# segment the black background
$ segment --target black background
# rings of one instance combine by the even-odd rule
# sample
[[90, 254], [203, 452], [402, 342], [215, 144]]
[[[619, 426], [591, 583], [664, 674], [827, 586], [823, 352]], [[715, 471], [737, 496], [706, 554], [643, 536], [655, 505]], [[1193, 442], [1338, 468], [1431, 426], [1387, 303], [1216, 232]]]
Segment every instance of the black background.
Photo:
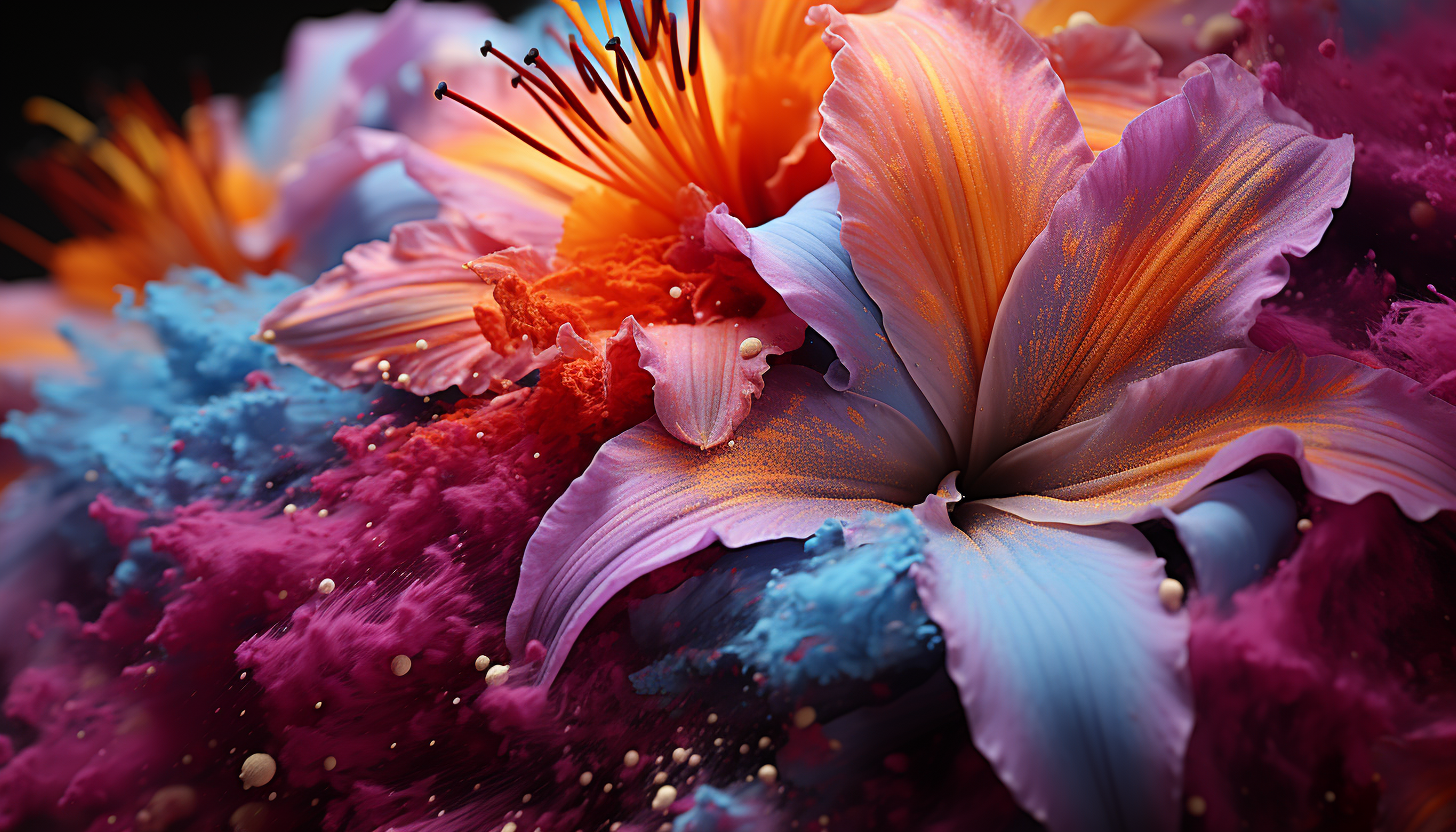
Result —
[[[213, 92], [246, 95], [256, 92], [281, 67], [287, 34], [295, 23], [304, 18], [330, 16], [354, 9], [384, 11], [390, 0], [316, 0], [274, 5], [242, 1], [198, 0], [194, 2], [81, 4], [54, 0], [18, 0], [0, 14], [0, 136], [0, 212], [54, 241], [69, 236], [67, 229], [14, 173], [19, 160], [48, 146], [57, 137], [51, 130], [24, 122], [20, 108], [33, 95], [49, 96], [91, 117], [99, 113], [96, 103], [104, 92], [120, 89], [133, 80], [142, 82], [175, 119], [193, 102], [193, 79], [203, 78]], [[0, 279], [42, 275], [44, 269], [0, 244]], [[496, 0], [484, 4], [506, 18], [531, 5], [530, 0]]]

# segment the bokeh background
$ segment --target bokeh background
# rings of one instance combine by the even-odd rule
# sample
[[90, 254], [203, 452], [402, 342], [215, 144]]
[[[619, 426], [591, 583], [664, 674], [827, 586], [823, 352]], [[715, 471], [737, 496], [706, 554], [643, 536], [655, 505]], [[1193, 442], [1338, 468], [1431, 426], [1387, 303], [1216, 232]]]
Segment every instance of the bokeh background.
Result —
[[[384, 11], [391, 0], [307, 0], [290, 3], [71, 3], [43, 0], [25, 4], [23, 15], [7, 14], [0, 32], [0, 212], [53, 241], [69, 236], [69, 231], [17, 174], [18, 163], [56, 140], [53, 130], [27, 123], [21, 113], [24, 100], [37, 94], [53, 98], [90, 117], [99, 114], [99, 96], [135, 81], [143, 83], [168, 113], [177, 119], [193, 101], [195, 84], [219, 93], [249, 95], [258, 91], [269, 77], [280, 70], [288, 31], [302, 18], [334, 16], [352, 10]], [[43, 275], [44, 268], [0, 245], [0, 280]], [[493, 0], [481, 3], [507, 19], [534, 4], [533, 0]]]

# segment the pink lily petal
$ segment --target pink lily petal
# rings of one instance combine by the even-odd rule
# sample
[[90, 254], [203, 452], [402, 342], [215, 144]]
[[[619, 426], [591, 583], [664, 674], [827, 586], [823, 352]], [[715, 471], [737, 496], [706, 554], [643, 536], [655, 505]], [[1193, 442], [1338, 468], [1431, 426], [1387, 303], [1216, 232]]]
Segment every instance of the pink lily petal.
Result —
[[640, 353], [640, 366], [654, 377], [653, 398], [658, 419], [671, 435], [704, 451], [730, 440], [736, 427], [747, 417], [753, 400], [762, 393], [768, 357], [794, 350], [803, 343], [805, 324], [788, 312], [765, 318], [733, 318], [702, 324], [642, 326], [631, 315], [625, 320], [619, 333], [630, 333]]
[[440, 202], [442, 218], [469, 225], [510, 245], [554, 245], [561, 233], [561, 216], [533, 205], [518, 192], [480, 172], [444, 160], [399, 133], [363, 128], [350, 128], [328, 142], [291, 170], [281, 188], [275, 209], [262, 219], [239, 230], [238, 240], [245, 252], [256, 254], [270, 252], [286, 240], [308, 233], [322, 224], [333, 204], [368, 171], [387, 162], [404, 159], [404, 172]]
[[986, 365], [970, 470], [976, 471], [1021, 442], [1106, 411], [1127, 383], [1226, 348], [1244, 346], [1262, 300], [1278, 292], [1288, 280], [1287, 254], [1303, 255], [1315, 246], [1347, 191], [1353, 151], [1351, 139], [1321, 140], [1226, 56], [1208, 58], [1205, 71], [1188, 79], [1182, 94], [1152, 109], [1130, 125], [1121, 143], [1100, 155], [1082, 179], [1057, 205], [1048, 224], [1018, 266], [999, 316]]
[[[345, 388], [378, 381], [386, 370], [393, 383], [418, 394], [429, 394], [457, 385], [468, 394], [483, 394], [495, 382], [519, 379], [554, 356], [554, 350], [536, 356], [527, 338], [494, 346], [486, 340], [476, 320], [476, 308], [496, 309], [491, 287], [462, 265], [482, 253], [500, 248], [500, 243], [474, 230], [435, 220], [397, 225], [388, 242], [376, 241], [360, 245], [345, 255], [343, 264], [288, 298], [260, 322], [262, 337], [277, 346], [279, 359]], [[516, 259], [543, 268], [538, 258], [517, 251]]]
[[835, 80], [824, 98], [822, 138], [835, 156], [834, 175], [841, 189], [842, 238], [861, 283], [881, 309], [889, 339], [939, 416], [962, 460], [969, 449], [978, 381], [996, 311], [1015, 264], [1044, 224], [1056, 200], [1073, 184], [1092, 157], [1060, 82], [1039, 46], [1013, 19], [980, 0], [953, 4], [939, 0], [905, 0], [890, 11], [870, 17], [846, 16], [822, 6], [810, 12], [812, 21], [829, 25], [824, 36], [835, 56]]
[[946, 516], [945, 500], [936, 496], [914, 510], [928, 531], [925, 563], [916, 567], [917, 586], [927, 612], [945, 634], [947, 668], [960, 693], [975, 743], [1022, 806], [1054, 832], [1170, 831], [1178, 827], [1183, 755], [1192, 726], [1192, 700], [1186, 668], [1189, 621], [1187, 612], [1169, 613], [1160, 604], [1157, 590], [1165, 572], [1143, 535], [1124, 523], [1082, 527], [1037, 524], [974, 503], [956, 510], [954, 526]]
[[934, 451], [914, 425], [890, 407], [857, 395], [833, 391], [816, 372], [803, 367], [781, 366], [768, 375], [763, 396], [740, 427], [734, 444], [704, 452], [673, 437], [654, 418], [605, 443], [586, 471], [548, 511], [526, 549], [521, 568], [521, 580], [507, 622], [507, 645], [519, 660], [533, 639], [546, 645], [544, 663], [535, 671], [538, 683], [549, 683], [565, 660], [576, 637], [607, 600], [638, 577], [699, 550], [714, 541], [735, 547], [777, 538], [809, 536], [827, 518], [851, 519], [866, 510], [886, 511], [917, 502], [934, 489], [941, 475]]
[[1409, 518], [1425, 521], [1441, 510], [1456, 509], [1456, 407], [1425, 393], [1418, 383], [1391, 370], [1375, 370], [1337, 356], [1304, 357], [1290, 349], [1274, 354], [1246, 348], [1227, 351], [1166, 370], [1158, 376], [1129, 385], [1121, 399], [1104, 415], [1043, 436], [1003, 456], [968, 488], [972, 496], [1021, 495], [983, 500], [987, 504], [1033, 521], [1093, 524], [1111, 521], [1137, 522], [1159, 516], [1161, 506], [1173, 506], [1261, 456], [1275, 454], [1294, 457], [1311, 492], [1350, 505], [1377, 491], [1389, 495]]

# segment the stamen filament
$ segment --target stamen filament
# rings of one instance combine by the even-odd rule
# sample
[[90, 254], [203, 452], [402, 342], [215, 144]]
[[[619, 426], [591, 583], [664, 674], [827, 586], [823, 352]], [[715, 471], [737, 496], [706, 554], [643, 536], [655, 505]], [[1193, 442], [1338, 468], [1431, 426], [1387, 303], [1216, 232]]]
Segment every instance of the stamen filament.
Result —
[[540, 57], [539, 50], [532, 48], [528, 53], [525, 60], [527, 64], [538, 67], [551, 81], [567, 104], [585, 121], [587, 125], [605, 141], [612, 141], [605, 130], [601, 127], [572, 90], [566, 85], [564, 81], [544, 59]]

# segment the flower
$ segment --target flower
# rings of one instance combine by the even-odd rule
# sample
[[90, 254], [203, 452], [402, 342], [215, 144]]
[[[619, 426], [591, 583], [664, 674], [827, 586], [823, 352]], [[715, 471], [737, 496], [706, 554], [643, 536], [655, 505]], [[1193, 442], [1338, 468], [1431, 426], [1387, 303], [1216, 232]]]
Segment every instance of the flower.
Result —
[[1261, 301], [1278, 291], [1289, 274], [1285, 255], [1307, 253], [1346, 194], [1353, 149], [1348, 138], [1324, 140], [1229, 60], [1215, 55], [1186, 72], [1181, 94], [1150, 109], [1095, 161], [1047, 57], [1013, 20], [989, 4], [910, 0], [877, 17], [815, 11], [837, 56], [822, 112], [836, 180], [782, 217], [750, 232], [722, 211], [709, 217], [710, 239], [744, 252], [792, 310], [833, 343], [840, 360], [825, 379], [800, 366], [770, 371], [763, 397], [729, 446], [702, 453], [650, 421], [604, 444], [589, 468], [549, 510], [527, 547], [506, 634], [514, 655], [539, 657], [535, 680], [550, 683], [591, 615], [628, 582], [718, 540], [728, 547], [811, 534], [823, 520], [913, 505], [930, 539], [916, 577], [921, 599], [946, 638], [947, 661], [978, 746], [1025, 809], [1054, 829], [1169, 829], [1178, 825], [1182, 759], [1193, 717], [1186, 673], [1188, 617], [1158, 597], [1165, 570], [1133, 522], [1168, 519], [1213, 593], [1227, 593], [1260, 574], [1297, 519], [1286, 488], [1257, 462], [1288, 456], [1311, 493], [1347, 504], [1381, 492], [1417, 521], [1456, 507], [1456, 410], [1403, 377], [1336, 357], [1260, 352], [1245, 340]]
[[[479, 50], [514, 71], [511, 96], [477, 69], [463, 69], [465, 86], [490, 92], [485, 104], [442, 83], [435, 97], [451, 98], [503, 129], [476, 126], [477, 139], [434, 139], [461, 167], [399, 136], [355, 133], [358, 159], [402, 158], [406, 171], [444, 206], [438, 219], [398, 226], [388, 244], [369, 244], [346, 255], [343, 265], [284, 303], [260, 323], [259, 336], [279, 346], [280, 357], [345, 386], [381, 379], [423, 395], [456, 386], [470, 394], [503, 389], [565, 354], [582, 386], [596, 388], [602, 401], [611, 376], [651, 375], [658, 412], [680, 438], [706, 448], [727, 442], [760, 391], [768, 357], [792, 351], [803, 342], [803, 327], [735, 251], [707, 252], [701, 241], [705, 213], [718, 199], [750, 222], [770, 218], [828, 178], [828, 156], [818, 139], [816, 104], [828, 82], [828, 58], [803, 20], [809, 2], [693, 3], [680, 38], [677, 17], [658, 4], [621, 4], [627, 25], [624, 39], [604, 17], [601, 38], [575, 2], [560, 3], [578, 31], [561, 47], [570, 72], [535, 48], [519, 63], [489, 40]], [[535, 129], [543, 117], [566, 138], [564, 145]], [[513, 143], [506, 165], [491, 157], [503, 139]], [[750, 106], [766, 98], [780, 107]], [[845, 9], [883, 4], [848, 2]]]

